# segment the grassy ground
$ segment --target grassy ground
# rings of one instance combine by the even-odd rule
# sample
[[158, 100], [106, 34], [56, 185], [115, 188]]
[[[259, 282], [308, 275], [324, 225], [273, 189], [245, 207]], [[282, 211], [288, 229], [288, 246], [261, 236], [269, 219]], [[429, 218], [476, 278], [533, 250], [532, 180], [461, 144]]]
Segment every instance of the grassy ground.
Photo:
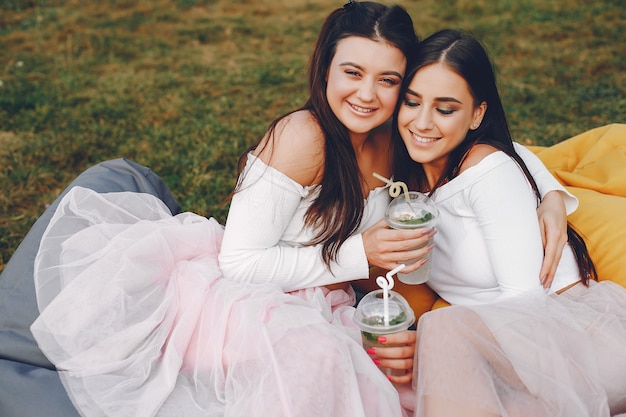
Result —
[[[149, 166], [163, 177], [185, 209], [224, 219], [228, 207], [221, 203], [235, 182], [235, 162], [240, 153], [261, 135], [269, 122], [283, 112], [302, 104], [306, 98], [306, 64], [322, 19], [342, 1], [316, 0], [176, 0], [107, 0], [96, 2], [73, 0], [0, 0], [0, 227], [0, 271], [32, 223], [61, 190], [81, 171], [99, 161], [123, 156]], [[441, 0], [399, 1], [412, 15], [420, 37], [444, 27], [461, 27], [473, 31], [486, 43], [497, 64], [503, 96], [516, 140], [530, 144], [553, 144], [588, 129], [613, 122], [626, 123], [626, 10], [622, 0], [591, 2], [564, 0]]]

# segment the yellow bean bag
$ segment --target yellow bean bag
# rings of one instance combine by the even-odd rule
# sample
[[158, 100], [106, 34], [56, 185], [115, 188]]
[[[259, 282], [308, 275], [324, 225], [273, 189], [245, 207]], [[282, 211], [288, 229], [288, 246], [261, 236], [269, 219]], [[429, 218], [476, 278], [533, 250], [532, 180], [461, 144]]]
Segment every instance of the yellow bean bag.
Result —
[[[568, 218], [573, 226], [585, 239], [600, 280], [613, 280], [626, 288], [626, 124], [612, 124], [587, 131], [550, 147], [533, 146], [529, 148], [537, 155], [556, 178], [573, 194], [579, 199], [579, 208]], [[422, 312], [449, 305], [446, 301], [438, 297], [425, 285], [418, 286], [405, 286], [398, 288], [411, 304], [417, 315]]]
[[579, 208], [569, 216], [570, 223], [585, 239], [600, 280], [611, 280], [626, 287], [626, 128], [626, 124], [612, 124], [588, 131], [550, 147], [531, 147], [557, 179], [573, 194], [579, 199]]

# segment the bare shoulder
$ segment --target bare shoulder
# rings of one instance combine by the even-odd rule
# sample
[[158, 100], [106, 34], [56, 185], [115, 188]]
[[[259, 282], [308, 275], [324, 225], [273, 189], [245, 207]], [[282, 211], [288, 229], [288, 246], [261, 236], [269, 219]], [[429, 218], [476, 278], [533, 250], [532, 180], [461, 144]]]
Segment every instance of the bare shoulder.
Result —
[[274, 131], [266, 133], [256, 153], [264, 162], [282, 172], [290, 178], [304, 186], [313, 185], [319, 182], [323, 173], [324, 159], [324, 135], [315, 117], [309, 111], [298, 111], [289, 115], [278, 122]]
[[498, 149], [490, 145], [486, 144], [476, 144], [469, 150], [466, 157], [463, 162], [461, 166], [461, 172], [462, 172], [471, 167], [477, 165], [481, 161], [487, 156], [493, 153], [498, 151]]

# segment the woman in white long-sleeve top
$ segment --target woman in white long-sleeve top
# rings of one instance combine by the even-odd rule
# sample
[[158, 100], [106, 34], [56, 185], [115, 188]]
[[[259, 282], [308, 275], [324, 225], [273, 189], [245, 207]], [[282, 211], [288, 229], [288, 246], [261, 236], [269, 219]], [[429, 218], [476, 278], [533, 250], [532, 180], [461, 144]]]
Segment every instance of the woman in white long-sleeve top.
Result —
[[596, 270], [581, 236], [571, 228], [554, 280], [546, 291], [536, 279], [543, 257], [540, 227], [535, 214], [540, 195], [535, 179], [512, 142], [489, 57], [475, 37], [461, 31], [445, 30], [424, 39], [417, 50], [415, 67], [409, 71], [403, 90], [397, 120], [399, 133], [396, 149], [395, 175], [415, 189], [430, 193], [440, 212], [429, 286], [454, 306], [426, 313], [418, 324], [418, 349], [416, 353], [415, 381], [417, 390], [416, 416], [516, 416], [607, 417], [626, 410], [626, 289], [612, 281], [597, 281]]

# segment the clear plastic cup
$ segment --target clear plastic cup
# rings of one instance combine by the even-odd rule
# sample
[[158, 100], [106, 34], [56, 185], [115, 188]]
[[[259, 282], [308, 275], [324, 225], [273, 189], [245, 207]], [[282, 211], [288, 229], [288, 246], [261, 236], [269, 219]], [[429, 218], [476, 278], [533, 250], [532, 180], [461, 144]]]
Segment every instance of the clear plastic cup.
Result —
[[[393, 291], [389, 291], [388, 304], [389, 324], [385, 325], [384, 314], [384, 305], [383, 290], [379, 289], [366, 294], [358, 304], [355, 312], [354, 319], [361, 332], [363, 346], [366, 350], [372, 347], [391, 346], [400, 346], [391, 344], [382, 344], [378, 342], [379, 336], [395, 333], [407, 330], [415, 321], [415, 316], [413, 311], [405, 298], [398, 293]], [[404, 375], [405, 371], [378, 366], [387, 375]]]
[[[439, 211], [433, 201], [426, 195], [419, 192], [411, 191], [409, 194], [409, 200], [408, 202], [404, 193], [393, 199], [388, 206], [385, 215], [386, 220], [391, 228], [398, 229], [432, 228], [437, 224], [439, 217]], [[415, 271], [410, 273], [398, 273], [398, 279], [405, 284], [414, 285], [420, 284], [426, 282], [430, 277], [431, 263], [432, 253], [430, 252], [426, 255], [428, 261]], [[432, 239], [418, 247], [418, 249], [431, 243]], [[415, 262], [419, 259], [407, 261], [404, 264], [410, 264]]]

